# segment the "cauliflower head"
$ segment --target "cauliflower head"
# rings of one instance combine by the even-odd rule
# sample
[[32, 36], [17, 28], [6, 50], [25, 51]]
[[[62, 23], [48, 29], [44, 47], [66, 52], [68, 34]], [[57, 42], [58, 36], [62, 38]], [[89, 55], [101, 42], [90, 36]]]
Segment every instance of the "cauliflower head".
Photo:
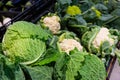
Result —
[[109, 45], [113, 45], [114, 43], [114, 39], [113, 39], [109, 37], [110, 33], [108, 29], [106, 28], [101, 28], [94, 40], [93, 43], [94, 47], [99, 48], [102, 42], [107, 41], [111, 44]]
[[67, 52], [65, 53], [70, 54], [68, 53], [76, 47], [80, 52], [83, 48], [79, 42], [73, 39], [63, 39], [60, 43], [60, 47], [62, 51]]
[[48, 16], [50, 17], [45, 17], [43, 20], [44, 25], [49, 28], [52, 33], [55, 34], [59, 31], [61, 27], [59, 22], [60, 20], [61, 19], [57, 16]]

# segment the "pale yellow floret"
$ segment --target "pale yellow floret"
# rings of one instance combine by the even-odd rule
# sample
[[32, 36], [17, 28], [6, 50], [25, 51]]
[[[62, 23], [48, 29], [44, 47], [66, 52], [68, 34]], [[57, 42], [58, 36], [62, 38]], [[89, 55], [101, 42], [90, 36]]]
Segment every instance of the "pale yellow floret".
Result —
[[61, 43], [60, 41], [60, 46], [61, 50], [67, 53], [68, 54], [70, 54], [68, 53], [76, 47], [80, 52], [83, 48], [79, 42], [73, 39], [64, 39]]

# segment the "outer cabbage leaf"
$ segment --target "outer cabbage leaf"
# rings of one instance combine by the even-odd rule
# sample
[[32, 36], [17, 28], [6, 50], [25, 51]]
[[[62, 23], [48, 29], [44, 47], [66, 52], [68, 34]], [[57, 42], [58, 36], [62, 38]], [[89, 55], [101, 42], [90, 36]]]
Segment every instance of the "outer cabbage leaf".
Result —
[[35, 62], [42, 54], [45, 51], [46, 47], [45, 43], [44, 41], [48, 39], [50, 35], [51, 34], [49, 34], [39, 26], [37, 26], [34, 24], [27, 22], [23, 21], [20, 21], [13, 23], [13, 25], [9, 26], [9, 27], [4, 36], [2, 43], [2, 47], [5, 54], [7, 56], [12, 60], [10, 61], [18, 62], [26, 64], [29, 64]]
[[55, 70], [56, 74], [54, 75], [54, 79], [57, 80], [105, 80], [106, 76], [106, 72], [104, 64], [97, 56], [89, 54], [85, 52], [80, 52], [75, 49], [76, 50], [71, 51], [69, 55], [64, 54], [63, 53], [57, 61], [55, 66]]
[[19, 65], [12, 64], [5, 56], [1, 55], [0, 56], [1, 56], [0, 61], [0, 80], [25, 80], [25, 77], [22, 70]]
[[57, 61], [55, 66], [56, 74], [56, 75], [54, 76], [59, 76], [59, 79], [58, 78], [58, 77], [56, 78], [59, 80], [74, 80], [77, 78], [74, 78], [80, 74], [76, 73], [78, 72], [82, 65], [82, 63], [84, 60], [84, 56], [86, 53], [85, 54], [81, 52], [77, 51], [77, 49], [76, 49], [72, 51], [71, 50], [70, 55], [66, 55], [66, 53], [62, 54], [61, 55], [59, 59]]
[[[51, 49], [47, 49], [44, 56], [43, 56], [36, 62], [31, 65], [39, 65], [39, 66], [48, 64], [57, 60], [61, 54], [59, 53], [61, 52], [57, 52], [59, 51], [53, 48], [49, 48]], [[53, 65], [52, 64], [52, 66], [53, 66]]]
[[[92, 29], [92, 31], [87, 31], [87, 32], [83, 34], [82, 39], [82, 44], [89, 52], [94, 52], [95, 51], [96, 53], [96, 49], [92, 49], [91, 51], [92, 42], [95, 38], [100, 29], [101, 28], [94, 28], [96, 29]], [[93, 47], [92, 46], [92, 48], [93, 48]], [[93, 50], [94, 51], [92, 51], [92, 50]]]
[[84, 60], [84, 55], [87, 54], [82, 52], [78, 52], [74, 50], [71, 52], [73, 54], [69, 56], [70, 59], [67, 64], [66, 76], [66, 80], [76, 80], [76, 76], [79, 76], [78, 72], [80, 69], [82, 65], [82, 63], [85, 59]]
[[29, 74], [31, 78], [31, 80], [52, 80], [52, 78], [53, 68], [45, 66], [34, 66], [36, 67], [25, 66], [25, 67], [28, 72], [27, 74]]
[[43, 40], [47, 40], [50, 35], [51, 34], [49, 34], [39, 26], [35, 25], [35, 24], [23, 21], [20, 21], [16, 22], [9, 26], [9, 27], [6, 32], [4, 37], [3, 40], [7, 40], [7, 43], [11, 44], [10, 43], [12, 44], [12, 40], [15, 40], [23, 38], [30, 38], [34, 39], [35, 38]]
[[[29, 64], [34, 62], [39, 59], [40, 56], [42, 55], [46, 48], [46, 46], [44, 42], [37, 39], [17, 39], [19, 40], [14, 40], [14, 44], [10, 45], [12, 46], [8, 45], [6, 44], [8, 43], [5, 44], [3, 48], [5, 55], [9, 57], [11, 61], [16, 62], [20, 62], [24, 64]], [[10, 48], [8, 47], [10, 46]]]
[[85, 58], [84, 64], [83, 65], [79, 71], [82, 78], [79, 80], [105, 80], [106, 78], [106, 71], [104, 65], [104, 64], [97, 56], [93, 55], [86, 55]]

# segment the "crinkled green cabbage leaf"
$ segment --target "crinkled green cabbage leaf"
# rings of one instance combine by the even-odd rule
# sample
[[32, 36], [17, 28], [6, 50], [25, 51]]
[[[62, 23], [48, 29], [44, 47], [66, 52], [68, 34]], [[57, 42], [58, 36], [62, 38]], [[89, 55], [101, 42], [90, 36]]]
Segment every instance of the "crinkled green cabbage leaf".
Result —
[[97, 56], [89, 54], [85, 52], [80, 52], [76, 50], [74, 50], [70, 52], [70, 55], [63, 54], [56, 62], [55, 67], [55, 72], [56, 74], [54, 76], [54, 80], [105, 80], [106, 76], [106, 72], [104, 64]]
[[39, 26], [37, 26], [34, 24], [27, 22], [23, 21], [19, 21], [17, 22], [16, 22], [11, 25], [10, 25], [5, 34], [2, 42], [2, 48], [4, 52], [5, 55], [9, 57], [11, 61], [16, 62], [24, 63], [25, 64], [29, 64], [35, 62], [43, 53], [46, 49], [45, 41], [49, 38], [50, 34], [49, 34]]
[[79, 80], [105, 80], [106, 78], [106, 71], [103, 63], [97, 56], [93, 55], [87, 55], [85, 56], [85, 60], [83, 64], [83, 65], [79, 71], [81, 76], [81, 79]]

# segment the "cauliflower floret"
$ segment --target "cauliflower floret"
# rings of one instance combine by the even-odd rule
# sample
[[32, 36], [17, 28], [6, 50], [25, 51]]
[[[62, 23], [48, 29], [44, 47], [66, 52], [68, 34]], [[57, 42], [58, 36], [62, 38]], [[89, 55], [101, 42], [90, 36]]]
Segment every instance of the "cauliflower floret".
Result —
[[[8, 17], [3, 20], [3, 24], [9, 23], [8, 22], [12, 19]], [[11, 23], [11, 22], [10, 21], [10, 23]]]
[[64, 39], [61, 43], [60, 41], [60, 46], [61, 50], [67, 53], [68, 54], [70, 54], [68, 53], [76, 47], [80, 52], [83, 48], [79, 42], [73, 39]]
[[60, 22], [59, 24], [60, 18], [57, 16], [53, 16], [49, 17], [45, 17], [43, 20], [43, 24], [44, 22], [45, 26], [49, 27], [49, 29], [53, 32], [51, 33], [56, 34], [60, 29]]
[[110, 34], [108, 29], [106, 28], [101, 28], [93, 42], [94, 47], [99, 48], [102, 42], [107, 41], [111, 44], [109, 45], [113, 45], [114, 43], [114, 39], [110, 38], [109, 36]]

